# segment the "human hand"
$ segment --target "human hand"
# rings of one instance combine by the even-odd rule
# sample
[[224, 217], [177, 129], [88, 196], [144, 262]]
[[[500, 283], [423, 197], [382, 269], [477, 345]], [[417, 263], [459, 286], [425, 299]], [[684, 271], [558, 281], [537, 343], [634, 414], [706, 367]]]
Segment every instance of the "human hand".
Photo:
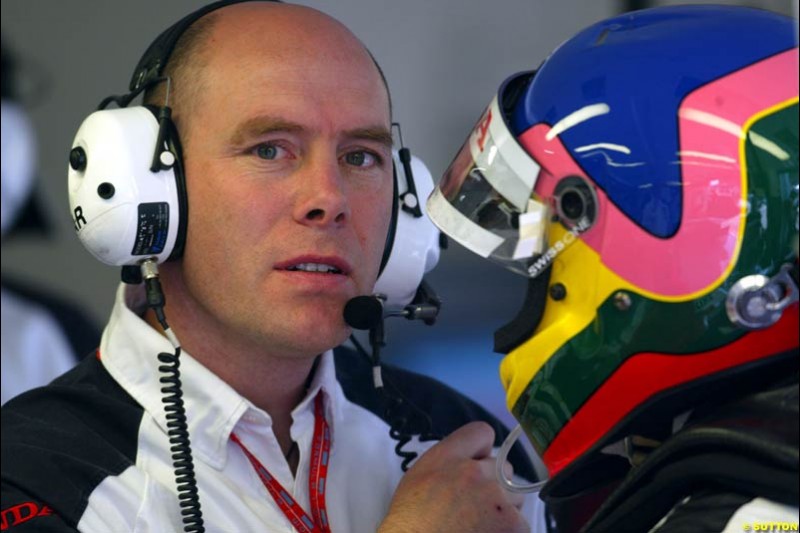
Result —
[[379, 529], [378, 533], [427, 533], [460, 531], [464, 533], [475, 532], [517, 533], [530, 532], [530, 527], [518, 510], [523, 502], [523, 496], [505, 491], [495, 478], [495, 459], [490, 456], [494, 440], [494, 432], [490, 426], [482, 422], [473, 422], [460, 428], [427, 451], [407, 473], [401, 481], [393, 498], [387, 515]]

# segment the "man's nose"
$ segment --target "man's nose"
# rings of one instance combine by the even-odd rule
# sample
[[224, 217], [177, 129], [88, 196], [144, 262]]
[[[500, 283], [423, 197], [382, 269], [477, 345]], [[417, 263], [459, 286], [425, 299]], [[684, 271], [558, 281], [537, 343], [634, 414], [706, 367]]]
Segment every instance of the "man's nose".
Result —
[[350, 219], [350, 207], [347, 192], [347, 184], [336, 157], [317, 157], [303, 170], [304, 174], [298, 182], [297, 201], [294, 214], [295, 219], [302, 224], [318, 226], [343, 225]]

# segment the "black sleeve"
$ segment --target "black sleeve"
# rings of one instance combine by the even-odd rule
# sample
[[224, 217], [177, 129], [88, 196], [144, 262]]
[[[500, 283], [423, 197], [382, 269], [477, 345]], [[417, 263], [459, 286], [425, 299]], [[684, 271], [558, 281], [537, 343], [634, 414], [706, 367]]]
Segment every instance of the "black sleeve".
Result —
[[3, 481], [0, 491], [0, 502], [2, 517], [0, 524], [0, 531], [7, 531], [15, 533], [36, 532], [73, 532], [78, 530], [68, 524], [45, 502], [33, 497], [16, 487]]
[[119, 475], [135, 463], [138, 444], [138, 431], [144, 411], [111, 377], [97, 358], [88, 356], [75, 367], [45, 387], [33, 389], [10, 400], [0, 409], [0, 465], [2, 521], [2, 531], [74, 531], [86, 510], [90, 496], [98, 485], [109, 477]]

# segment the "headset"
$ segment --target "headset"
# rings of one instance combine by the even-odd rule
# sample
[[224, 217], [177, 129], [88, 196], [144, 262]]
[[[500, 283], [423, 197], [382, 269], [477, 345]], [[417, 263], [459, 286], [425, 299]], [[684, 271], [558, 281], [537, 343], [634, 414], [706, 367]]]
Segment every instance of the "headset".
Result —
[[[69, 156], [68, 181], [69, 202], [75, 229], [80, 241], [95, 258], [109, 265], [122, 267], [122, 281], [129, 283], [145, 283], [147, 298], [175, 349], [175, 354], [160, 353], [163, 389], [179, 499], [186, 531], [204, 531], [182, 398], [179, 368], [180, 344], [166, 323], [163, 311], [164, 298], [159, 285], [156, 264], [182, 257], [186, 238], [189, 208], [180, 139], [169, 108], [170, 79], [164, 76], [165, 67], [180, 37], [199, 18], [219, 8], [246, 1], [281, 1], [277, 0], [222, 0], [210, 4], [184, 17], [159, 35], [147, 49], [137, 65], [126, 94], [109, 96], [84, 120], [75, 136]], [[407, 311], [405, 317], [433, 320], [424, 316], [420, 298], [437, 301], [421, 278], [439, 262], [440, 234], [425, 215], [420, 195], [428, 195], [433, 189], [433, 180], [426, 166], [403, 146], [401, 137], [401, 148], [393, 152], [393, 197], [390, 224], [375, 290], [388, 310], [402, 310], [414, 302], [416, 311]], [[129, 104], [141, 93], [161, 83], [167, 84], [165, 102], [159, 107]], [[106, 109], [113, 102], [118, 108]]]
[[[85, 119], [75, 136], [69, 156], [68, 183], [70, 207], [76, 232], [81, 242], [94, 257], [106, 264], [123, 267], [123, 282], [140, 282], [138, 265], [148, 257], [159, 263], [181, 257], [185, 243], [189, 210], [179, 134], [172, 120], [168, 99], [170, 82], [162, 73], [179, 38], [191, 24], [204, 15], [221, 7], [249, 0], [223, 0], [204, 7], [188, 15], [162, 33], [148, 48], [136, 67], [127, 94], [105, 98], [97, 110]], [[424, 204], [419, 200], [433, 190], [433, 180], [425, 164], [402, 147], [393, 153], [394, 187], [391, 219], [375, 291], [382, 294], [389, 309], [401, 308], [412, 301], [425, 273], [435, 266], [439, 258], [439, 232], [424, 214]], [[167, 83], [167, 99], [161, 107], [129, 105], [139, 94], [160, 83]], [[106, 109], [114, 101], [119, 109]]]

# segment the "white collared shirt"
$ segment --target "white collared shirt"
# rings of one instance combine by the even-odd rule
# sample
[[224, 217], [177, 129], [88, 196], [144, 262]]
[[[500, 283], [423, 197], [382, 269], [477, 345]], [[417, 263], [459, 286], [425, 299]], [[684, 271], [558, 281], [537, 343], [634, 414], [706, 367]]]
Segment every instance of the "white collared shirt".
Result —
[[[314, 426], [313, 399], [321, 390], [332, 437], [326, 501], [333, 532], [374, 532], [385, 514], [402, 473], [386, 423], [362, 407], [348, 401], [336, 379], [332, 351], [323, 353], [306, 396], [292, 412], [291, 438], [298, 444], [300, 458], [296, 478], [292, 474], [273, 433], [271, 418], [185, 352], [181, 356], [181, 375], [195, 468], [206, 532], [291, 532], [295, 531], [272, 499], [240, 448], [229, 439], [232, 431], [305, 510], [309, 511], [309, 456]], [[99, 356], [108, 372], [144, 410], [139, 426], [135, 465], [102, 481], [92, 493], [78, 527], [82, 531], [172, 532], [182, 530], [172, 464], [167, 448], [166, 421], [161, 399], [157, 353], [174, 351], [169, 342], [131, 310], [142, 307], [139, 288], [120, 286], [110, 322], [103, 335]]]

